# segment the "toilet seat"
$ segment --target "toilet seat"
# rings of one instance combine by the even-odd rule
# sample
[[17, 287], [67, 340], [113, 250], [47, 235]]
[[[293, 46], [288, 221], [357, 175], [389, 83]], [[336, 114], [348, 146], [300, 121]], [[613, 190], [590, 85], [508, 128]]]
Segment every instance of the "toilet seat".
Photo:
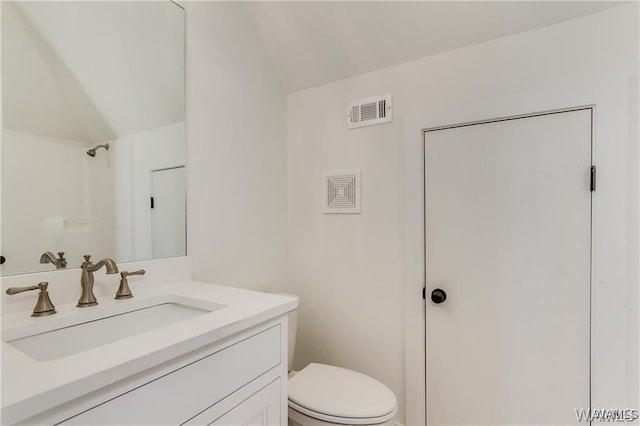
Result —
[[289, 379], [289, 407], [294, 410], [312, 418], [333, 423], [358, 425], [383, 423], [393, 418], [397, 410], [396, 397], [390, 389], [378, 381], [366, 375], [350, 370], [328, 365], [312, 363]]
[[396, 415], [396, 409], [387, 415], [382, 417], [368, 418], [338, 417], [316, 412], [299, 406], [289, 400], [289, 408], [314, 419], [321, 420], [325, 422], [334, 423], [340, 425], [375, 425], [389, 421]]

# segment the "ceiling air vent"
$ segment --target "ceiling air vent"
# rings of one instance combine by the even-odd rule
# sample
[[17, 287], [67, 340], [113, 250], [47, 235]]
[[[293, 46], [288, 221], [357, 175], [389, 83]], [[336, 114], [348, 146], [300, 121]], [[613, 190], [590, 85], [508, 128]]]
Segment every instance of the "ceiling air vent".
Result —
[[392, 103], [391, 94], [386, 94], [358, 101], [349, 105], [347, 121], [347, 128], [351, 129], [384, 123], [392, 121]]

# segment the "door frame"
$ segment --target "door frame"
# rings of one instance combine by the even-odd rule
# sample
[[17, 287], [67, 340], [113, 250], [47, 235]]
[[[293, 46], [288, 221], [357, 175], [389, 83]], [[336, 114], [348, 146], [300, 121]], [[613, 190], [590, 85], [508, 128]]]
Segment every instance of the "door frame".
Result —
[[631, 269], [637, 266], [630, 257], [638, 240], [629, 235], [629, 217], [637, 208], [637, 189], [628, 179], [637, 173], [638, 160], [629, 159], [630, 147], [629, 97], [631, 82], [629, 78], [617, 78], [599, 85], [579, 85], [520, 93], [499, 97], [473, 99], [461, 104], [429, 109], [406, 118], [404, 124], [404, 265], [405, 337], [405, 424], [410, 425], [426, 424], [425, 363], [425, 301], [421, 295], [425, 286], [424, 195], [424, 131], [428, 129], [518, 117], [583, 108], [592, 108], [592, 164], [597, 165], [598, 177], [596, 192], [592, 195], [591, 324], [591, 403], [593, 408], [633, 408], [633, 398], [637, 398], [638, 366], [634, 360], [638, 357], [638, 332], [636, 299], [627, 300], [627, 292], [637, 295], [637, 283], [630, 281]]

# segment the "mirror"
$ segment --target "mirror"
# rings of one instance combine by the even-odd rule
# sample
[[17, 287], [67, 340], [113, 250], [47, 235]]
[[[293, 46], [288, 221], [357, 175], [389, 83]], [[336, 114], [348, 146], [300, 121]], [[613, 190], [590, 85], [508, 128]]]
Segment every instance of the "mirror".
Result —
[[63, 252], [67, 268], [79, 267], [85, 254], [92, 254], [92, 261], [108, 257], [118, 262], [124, 262], [186, 255], [184, 64], [184, 9], [172, 2], [6, 2], [1, 3], [2, 29], [1, 251], [4, 262], [0, 268], [2, 275], [55, 270], [58, 252]]

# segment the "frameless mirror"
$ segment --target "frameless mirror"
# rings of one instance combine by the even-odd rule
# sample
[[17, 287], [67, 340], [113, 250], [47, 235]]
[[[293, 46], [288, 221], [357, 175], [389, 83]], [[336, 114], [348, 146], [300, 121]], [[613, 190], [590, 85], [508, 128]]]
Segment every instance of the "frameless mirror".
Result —
[[184, 10], [172, 2], [6, 2], [2, 2], [2, 33], [1, 247], [3, 275], [56, 269], [57, 252], [63, 252], [67, 268], [78, 267], [87, 253], [94, 259], [109, 258], [122, 262], [186, 255], [184, 65]]

